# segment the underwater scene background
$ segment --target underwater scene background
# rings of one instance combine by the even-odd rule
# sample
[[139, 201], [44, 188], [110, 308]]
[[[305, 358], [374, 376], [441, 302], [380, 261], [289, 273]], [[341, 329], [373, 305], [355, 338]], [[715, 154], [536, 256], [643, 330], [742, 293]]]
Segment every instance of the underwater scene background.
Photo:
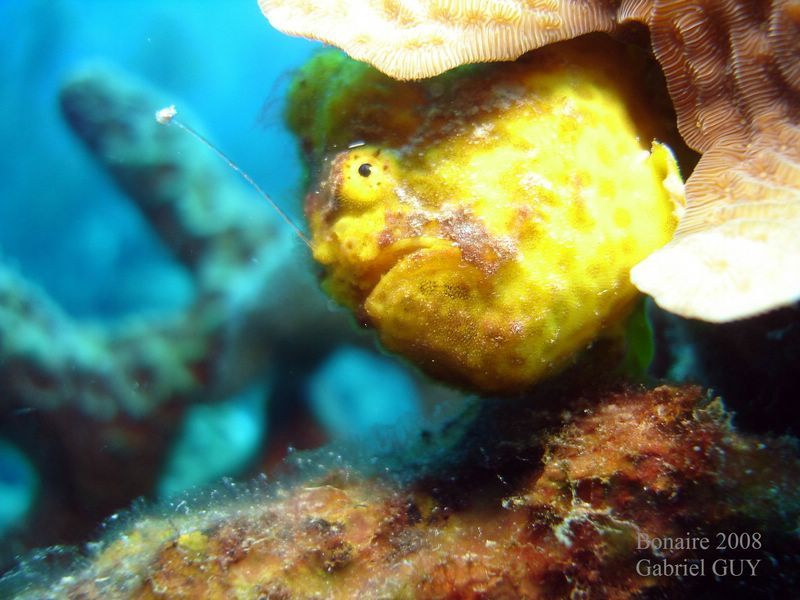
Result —
[[[172, 316], [188, 310], [198, 292], [193, 272], [173, 255], [125, 193], [87, 151], [67, 119], [63, 91], [74, 80], [96, 73], [121, 98], [121, 121], [103, 127], [147, 127], [161, 104], [176, 103], [192, 126], [207, 134], [257, 180], [296, 221], [301, 219], [302, 180], [299, 149], [282, 122], [283, 96], [290, 76], [320, 44], [286, 37], [268, 27], [254, 2], [35, 2], [14, 0], [2, 3], [3, 49], [2, 136], [8, 159], [3, 166], [2, 239], [4, 311], [2, 508], [3, 566], [23, 547], [82, 540], [100, 522], [141, 495], [169, 497], [229, 474], [249, 477], [278, 462], [290, 446], [318, 445], [328, 438], [362, 434], [375, 423], [414, 422], [421, 414], [418, 384], [397, 361], [382, 354], [318, 290], [310, 263], [289, 230], [263, 201], [207, 150], [178, 134], [177, 159], [214, 174], [195, 176], [222, 179], [238, 211], [230, 227], [261, 227], [259, 247], [222, 275], [228, 286], [223, 321], [213, 335], [236, 337], [225, 353], [240, 345], [258, 349], [205, 377], [230, 390], [214, 391], [215, 405], [193, 397], [199, 390], [161, 391], [155, 403], [144, 389], [132, 405], [108, 409], [104, 378], [115, 378], [104, 359], [81, 374], [69, 355], [81, 348], [59, 349], [58, 337], [73, 320], [99, 331], [144, 327], [141, 335], [153, 339], [147, 328], [170, 328]], [[86, 443], [86, 421], [119, 417], [127, 422], [112, 425], [117, 430], [81, 449], [83, 469], [94, 470], [97, 458], [116, 451], [112, 479], [97, 483], [99, 496], [90, 500], [77, 488], [65, 445]], [[65, 322], [38, 332], [24, 327], [27, 293]], [[56, 434], [40, 419], [42, 410], [68, 411]], [[199, 337], [212, 335], [193, 321], [175, 326]], [[125, 93], [148, 93], [142, 104], [125, 105]], [[162, 399], [174, 416], [149, 414]], [[241, 331], [266, 318], [246, 342]], [[251, 304], [255, 315], [244, 317], [237, 303]], [[218, 212], [228, 211], [225, 194], [217, 194]], [[88, 99], [80, 109], [91, 119], [95, 108]], [[131, 151], [147, 152], [146, 141], [136, 140]], [[147, 385], [139, 375], [122, 385]], [[162, 418], [171, 424], [149, 429]], [[164, 377], [183, 377], [175, 370]]]
[[[646, 304], [655, 346], [653, 361], [634, 383], [618, 381], [601, 358], [528, 396], [488, 399], [435, 382], [390, 353], [320, 290], [318, 268], [288, 225], [216, 155], [178, 128], [156, 124], [154, 110], [175, 103], [180, 119], [219, 146], [299, 224], [308, 178], [301, 146], [283, 121], [289, 84], [321, 44], [283, 35], [270, 27], [254, 0], [202, 1], [5, 0], [0, 6], [0, 133], [4, 159], [0, 163], [0, 572], [7, 572], [0, 595], [36, 597], [325, 597], [627, 597], [643, 594], [741, 593], [757, 597], [785, 597], [800, 581], [797, 369], [800, 364], [800, 313], [797, 305], [744, 321], [720, 325], [685, 320]], [[645, 576], [631, 566], [653, 549], [630, 546], [644, 530], [652, 539], [734, 536], [740, 546], [709, 555], [704, 577]], [[708, 573], [718, 558], [729, 569], [760, 561], [758, 576]], [[677, 549], [676, 562], [707, 557]]]

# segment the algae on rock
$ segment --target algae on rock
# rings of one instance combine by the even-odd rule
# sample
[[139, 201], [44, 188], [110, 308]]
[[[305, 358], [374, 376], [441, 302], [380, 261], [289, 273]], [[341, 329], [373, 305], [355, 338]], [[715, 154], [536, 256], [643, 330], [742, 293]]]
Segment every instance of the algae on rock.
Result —
[[[710, 401], [696, 388], [661, 387], [650, 390], [619, 387], [604, 391], [551, 390], [534, 399], [540, 410], [517, 400], [486, 403], [462, 444], [463, 458], [436, 474], [403, 482], [384, 476], [364, 476], [339, 457], [300, 476], [299, 480], [243, 492], [230, 485], [204, 506], [185, 505], [120, 524], [80, 563], [43, 584], [34, 564], [23, 566], [7, 584], [16, 583], [20, 598], [153, 598], [157, 597], [250, 598], [441, 598], [485, 596], [495, 598], [562, 598], [581, 593], [589, 597], [634, 598], [646, 591], [701, 594], [712, 582], [717, 592], [737, 586], [737, 579], [646, 577], [636, 571], [641, 561], [680, 563], [712, 560], [739, 558], [741, 552], [636, 549], [640, 533], [652, 538], [702, 536], [714, 539], [717, 532], [759, 532], [761, 544], [746, 556], [759, 561], [759, 585], [779, 596], [800, 582], [786, 561], [800, 549], [800, 541], [790, 525], [800, 519], [799, 462], [795, 445], [777, 439], [736, 433], [718, 400]], [[323, 455], [317, 453], [308, 459], [317, 464]]]

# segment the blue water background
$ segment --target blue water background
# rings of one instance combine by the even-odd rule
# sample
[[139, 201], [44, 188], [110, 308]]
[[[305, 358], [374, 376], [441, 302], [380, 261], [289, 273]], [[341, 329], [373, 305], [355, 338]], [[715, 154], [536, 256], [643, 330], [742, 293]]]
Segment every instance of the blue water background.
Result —
[[0, 253], [14, 260], [27, 277], [40, 283], [74, 316], [111, 317], [136, 311], [169, 308], [185, 303], [192, 289], [184, 272], [166, 253], [136, 211], [91, 160], [60, 118], [57, 100], [59, 84], [74, 70], [95, 60], [113, 64], [150, 83], [203, 119], [202, 128], [279, 202], [297, 215], [299, 163], [295, 143], [281, 123], [282, 94], [289, 76], [320, 44], [285, 36], [272, 29], [259, 10], [256, 0], [1, 0], [0, 11], [0, 143], [4, 157], [0, 165]]
[[[80, 320], [109, 321], [133, 315], [169, 313], [191, 303], [193, 291], [189, 276], [162, 245], [137, 210], [92, 159], [59, 114], [58, 94], [61, 84], [75, 71], [99, 61], [117, 67], [159, 90], [180, 108], [185, 107], [201, 121], [192, 122], [252, 176], [288, 212], [300, 220], [301, 168], [297, 145], [282, 123], [283, 102], [289, 77], [321, 44], [288, 37], [272, 29], [253, 0], [0, 0], [0, 148], [0, 258], [46, 291], [69, 314]], [[294, 388], [310, 390], [308, 404], [330, 439], [365, 432], [375, 425], [419, 418], [418, 394], [406, 368], [393, 359], [368, 350], [343, 347], [331, 355], [306, 382], [294, 382]], [[154, 496], [168, 496], [242, 472], [268, 434], [265, 400], [280, 382], [261, 383], [222, 403], [189, 409]], [[35, 503], [38, 488], [35, 469], [18, 450], [0, 439], [0, 543], [5, 532], [26, 527], [25, 514]], [[97, 522], [109, 515], [95, 515]]]

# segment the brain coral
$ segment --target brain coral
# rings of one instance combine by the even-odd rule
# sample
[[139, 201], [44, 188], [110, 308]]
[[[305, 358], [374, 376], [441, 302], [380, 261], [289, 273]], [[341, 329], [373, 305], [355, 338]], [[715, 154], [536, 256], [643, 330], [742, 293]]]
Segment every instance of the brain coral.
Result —
[[[306, 68], [291, 89], [289, 119], [313, 158], [360, 139], [370, 142], [338, 153], [327, 162], [306, 203], [315, 259], [325, 267], [324, 285], [334, 297], [355, 311], [363, 322], [376, 327], [385, 346], [408, 357], [431, 375], [486, 392], [515, 392], [564, 367], [573, 355], [619, 323], [630, 311], [638, 295], [628, 278], [631, 267], [671, 239], [682, 203], [682, 185], [670, 150], [654, 139], [667, 135], [657, 111], [652, 111], [634, 85], [646, 68], [609, 40], [601, 38], [558, 44], [513, 63], [469, 68], [420, 84], [395, 82], [339, 55], [321, 55]], [[327, 96], [319, 89], [336, 90]]]

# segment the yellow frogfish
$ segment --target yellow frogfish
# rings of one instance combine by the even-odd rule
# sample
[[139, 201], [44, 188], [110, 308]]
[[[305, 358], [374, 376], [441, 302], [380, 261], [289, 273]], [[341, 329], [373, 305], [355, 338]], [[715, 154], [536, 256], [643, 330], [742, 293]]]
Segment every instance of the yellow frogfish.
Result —
[[305, 207], [315, 260], [322, 265], [324, 290], [351, 310], [363, 324], [376, 328], [383, 345], [437, 378], [483, 393], [515, 393], [560, 370], [598, 337], [618, 329], [639, 298], [628, 277], [631, 268], [671, 239], [683, 201], [683, 187], [672, 152], [660, 140], [667, 136], [668, 121], [640, 80], [647, 69], [629, 48], [599, 37], [551, 45], [508, 63], [464, 67], [433, 79], [401, 83], [332, 51], [315, 57], [296, 77], [289, 92], [288, 122], [300, 138], [313, 172]]

